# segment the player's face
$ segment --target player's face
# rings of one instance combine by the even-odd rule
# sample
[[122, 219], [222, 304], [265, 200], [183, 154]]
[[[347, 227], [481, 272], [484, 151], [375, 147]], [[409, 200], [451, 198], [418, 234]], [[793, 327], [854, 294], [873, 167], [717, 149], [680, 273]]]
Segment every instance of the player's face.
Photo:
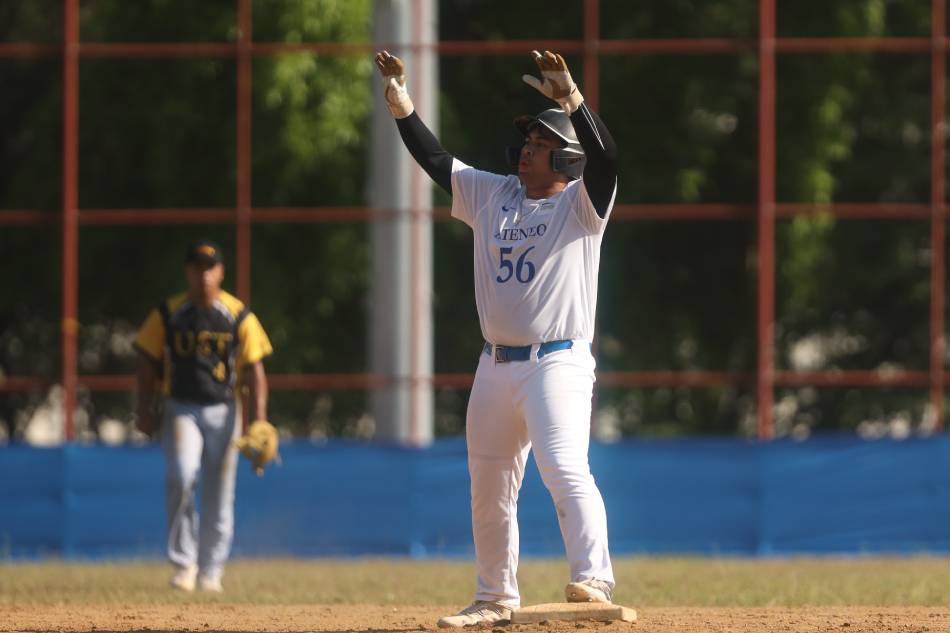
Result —
[[213, 264], [195, 263], [190, 263], [185, 266], [186, 276], [190, 292], [199, 296], [210, 297], [214, 296], [220, 289], [224, 276], [224, 268], [222, 263]]
[[560, 175], [551, 168], [551, 151], [560, 147], [562, 143], [553, 135], [543, 132], [540, 128], [536, 127], [527, 134], [519, 159], [518, 174], [523, 184], [527, 185], [551, 183], [561, 179]]

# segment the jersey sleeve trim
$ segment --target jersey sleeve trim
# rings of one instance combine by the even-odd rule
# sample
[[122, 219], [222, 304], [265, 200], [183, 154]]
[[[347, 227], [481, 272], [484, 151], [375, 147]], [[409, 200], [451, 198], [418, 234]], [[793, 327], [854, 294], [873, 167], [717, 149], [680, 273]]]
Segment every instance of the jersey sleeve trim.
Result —
[[219, 294], [218, 298], [231, 314], [233, 318], [237, 319], [241, 313], [247, 309], [244, 303], [234, 296], [227, 292], [222, 290]]
[[503, 175], [477, 169], [470, 166], [454, 158], [452, 178], [453, 194], [452, 217], [461, 220], [474, 229], [479, 214], [489, 205], [498, 200], [499, 194], [505, 195], [505, 189], [509, 187], [513, 193], [520, 185], [518, 178], [512, 175]]
[[604, 231], [613, 208], [616, 195], [616, 185], [615, 185], [611, 196], [603, 216], [599, 214], [594, 203], [591, 199], [589, 191], [585, 183], [581, 182], [579, 188], [576, 213], [577, 218], [579, 222], [585, 230], [592, 234], [600, 233]]
[[180, 309], [183, 304], [187, 301], [187, 293], [180, 293], [182, 294], [175, 295], [171, 297], [165, 302], [163, 302], [167, 307], [170, 313], [174, 313]]
[[463, 222], [471, 227], [474, 225], [474, 212], [469, 205], [469, 188], [468, 183], [463, 181], [467, 171], [474, 171], [474, 169], [456, 158], [452, 160], [451, 178], [452, 192], [453, 194], [451, 212], [451, 216]]
[[166, 302], [162, 303], [151, 311], [137, 333], [133, 346], [147, 357], [156, 362], [161, 362], [164, 357], [166, 325], [166, 320], [163, 315], [167, 310]]
[[155, 363], [160, 363], [163, 361], [164, 355], [156, 356], [150, 351], [136, 341], [132, 345], [132, 347], [144, 356]]
[[241, 317], [238, 327], [238, 335], [240, 346], [237, 359], [239, 368], [258, 362], [273, 353], [273, 347], [259, 320], [253, 312], [246, 311]]

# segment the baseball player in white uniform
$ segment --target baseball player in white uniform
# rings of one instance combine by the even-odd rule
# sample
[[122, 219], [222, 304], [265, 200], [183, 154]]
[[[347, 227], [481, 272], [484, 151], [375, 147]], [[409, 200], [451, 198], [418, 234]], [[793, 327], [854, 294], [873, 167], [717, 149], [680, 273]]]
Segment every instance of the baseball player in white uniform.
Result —
[[439, 627], [454, 627], [504, 621], [521, 605], [516, 575], [520, 548], [516, 506], [528, 453], [532, 448], [543, 482], [553, 497], [571, 571], [565, 597], [572, 602], [610, 602], [614, 581], [608, 549], [606, 510], [589, 468], [588, 451], [595, 362], [590, 345], [593, 338], [601, 241], [616, 194], [616, 146], [602, 120], [586, 105], [560, 54], [532, 52], [542, 78], [524, 75], [524, 81], [555, 101], [559, 107], [514, 120], [525, 141], [508, 154], [517, 175], [499, 175], [478, 170], [449, 155], [418, 117], [406, 89], [403, 62], [383, 50], [375, 59], [385, 84], [386, 101], [408, 150], [434, 181], [453, 196], [452, 215], [473, 229], [476, 302], [484, 342], [467, 411], [466, 430], [472, 501], [472, 518], [478, 576], [475, 602], [457, 614], [439, 619]]

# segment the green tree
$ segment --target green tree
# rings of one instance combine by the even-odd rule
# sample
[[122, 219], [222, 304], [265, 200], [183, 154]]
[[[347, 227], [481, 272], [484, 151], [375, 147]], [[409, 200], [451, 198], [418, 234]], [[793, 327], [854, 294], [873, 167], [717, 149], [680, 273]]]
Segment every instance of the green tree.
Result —
[[[753, 205], [757, 189], [757, 3], [752, 0], [647, 0], [601, 0], [603, 38], [738, 38], [751, 44], [747, 52], [697, 55], [601, 55], [599, 109], [621, 148], [619, 203], [696, 202]], [[235, 194], [236, 67], [232, 57], [153, 59], [85, 58], [81, 64], [80, 198], [84, 208], [234, 207]], [[605, 237], [601, 270], [598, 341], [600, 367], [612, 370], [718, 370], [751, 373], [755, 367], [755, 226], [753, 221], [622, 221], [615, 217]], [[780, 54], [777, 69], [777, 196], [783, 204], [929, 201], [929, 53]], [[777, 363], [780, 368], [927, 368], [929, 227], [926, 221], [840, 221], [822, 214], [780, 221], [777, 227]], [[367, 163], [372, 71], [369, 55], [257, 55], [253, 65], [252, 197], [255, 207], [363, 205]], [[264, 225], [253, 226], [252, 302], [279, 350], [268, 366], [276, 372], [353, 372], [367, 370], [368, 230], [364, 224]], [[125, 373], [135, 365], [129, 339], [146, 312], [163, 296], [181, 287], [181, 247], [197, 235], [216, 238], [232, 250], [234, 231], [229, 225], [82, 228], [80, 248], [81, 370], [92, 373]], [[61, 198], [61, 73], [58, 58], [0, 60], [0, 85], [18, 87], [0, 98], [0, 208], [58, 210]], [[487, 170], [505, 171], [503, 146], [519, 142], [511, 118], [550, 106], [519, 80], [534, 68], [526, 51], [521, 55], [440, 58], [440, 138], [462, 160]], [[5, 227], [0, 234], [0, 263], [9, 274], [0, 297], [0, 372], [58, 377], [59, 235], [54, 229]], [[751, 432], [755, 408], [749, 385], [722, 388], [598, 389], [601, 428], [627, 434], [660, 435]], [[186, 0], [99, 1], [80, 5], [83, 40], [233, 42], [238, 34], [233, 0], [193, 3]], [[455, 221], [435, 224], [436, 371], [473, 371], [481, 343], [475, 310], [469, 229]], [[779, 0], [779, 36], [928, 36], [929, 0]], [[579, 39], [583, 32], [582, 0], [560, 2], [556, 12], [538, 1], [454, 0], [439, 3], [441, 39]], [[790, 389], [776, 392], [779, 432], [851, 429], [875, 420], [921, 419], [925, 394], [914, 390]], [[253, 5], [255, 42], [369, 42], [372, 4], [367, 0], [257, 0]], [[273, 393], [274, 419], [301, 434], [362, 435], [363, 393]], [[0, 41], [57, 42], [62, 35], [60, 2], [0, 2]], [[437, 430], [445, 434], [462, 430], [467, 393], [446, 389], [438, 394]], [[98, 394], [85, 402], [98, 415], [128, 416], [128, 395]], [[0, 396], [0, 418], [31, 405], [23, 396]], [[583, 59], [572, 55], [567, 59], [583, 91]], [[437, 204], [451, 202], [437, 189]]]

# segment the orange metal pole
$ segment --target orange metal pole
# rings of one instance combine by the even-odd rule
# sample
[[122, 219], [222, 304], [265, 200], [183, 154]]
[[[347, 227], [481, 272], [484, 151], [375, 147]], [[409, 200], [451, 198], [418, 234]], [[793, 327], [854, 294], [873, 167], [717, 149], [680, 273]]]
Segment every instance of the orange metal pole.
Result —
[[[598, 39], [596, 47], [600, 53], [636, 55], [677, 54], [732, 54], [756, 51], [758, 41], [720, 38], [659, 38], [655, 39]], [[932, 50], [933, 38], [923, 37], [814, 37], [810, 38], [775, 38], [776, 51], [780, 53], [814, 53], [837, 52], [924, 53]], [[233, 57], [238, 49], [230, 43], [182, 42], [156, 43], [118, 42], [87, 42], [79, 45], [82, 57], [146, 58], [191, 57]], [[441, 55], [493, 56], [522, 54], [525, 50], [544, 49], [556, 50], [566, 54], [582, 54], [586, 53], [584, 39], [568, 40], [449, 40], [435, 43], [435, 50]], [[401, 48], [397, 43], [381, 44], [370, 42], [317, 42], [295, 43], [273, 42], [250, 42], [249, 46], [252, 56], [266, 56], [293, 53], [310, 53], [325, 56], [347, 56], [369, 54], [380, 48]], [[2, 42], [0, 46], [0, 58], [22, 58], [52, 57], [61, 54], [61, 46], [24, 42]]]
[[775, 268], [774, 260], [775, 198], [775, 0], [759, 0], [760, 22], [759, 37], [758, 164], [759, 168], [757, 229], [758, 239], [757, 345], [758, 349], [757, 366], [757, 434], [760, 439], [771, 439], [774, 435], [774, 429], [772, 412], [774, 399], [774, 374]]
[[946, 0], [932, 0], [931, 99], [931, 267], [930, 284], [930, 381], [929, 402], [937, 430], [943, 429], [944, 356], [945, 340], [944, 326], [945, 278], [945, 231], [944, 204], [945, 200], [944, 161], [945, 142], [944, 138], [945, 120], [945, 65], [946, 43], [945, 36]]
[[67, 441], [75, 438], [74, 420], [77, 387], [78, 279], [78, 61], [79, 26], [78, 21], [78, 0], [64, 0], [63, 79], [63, 185], [62, 234], [62, 368], [64, 435]]
[[[120, 225], [124, 226], [147, 225], [232, 224], [236, 215], [236, 209], [212, 208], [150, 208], [79, 209], [78, 225]], [[758, 205], [739, 203], [615, 203], [610, 221], [662, 220], [666, 221], [697, 220], [732, 221], [753, 219], [757, 214]], [[935, 206], [929, 202], [919, 203], [775, 203], [776, 218], [783, 218], [821, 214], [843, 219], [866, 219], [931, 220]], [[251, 223], [336, 223], [341, 222], [364, 223], [392, 216], [400, 211], [352, 207], [251, 207]], [[57, 221], [55, 214], [47, 211], [10, 209], [0, 211], [0, 226], [39, 226], [50, 225]], [[449, 207], [433, 207], [433, 218], [438, 221], [451, 221]]]
[[[599, 0], [584, 0], [583, 11], [583, 66], [584, 74], [581, 88], [586, 102], [595, 110], [599, 110], [599, 79], [600, 5]], [[593, 390], [590, 423], [590, 434], [595, 437], [599, 433], [597, 412], [599, 407], [598, 389]], [[595, 329], [592, 343], [592, 352], [595, 358], [599, 358], [599, 347], [600, 339], [598, 335], [599, 329], [595, 320]]]
[[251, 294], [250, 281], [251, 207], [251, 91], [252, 69], [251, 44], [252, 40], [252, 0], [238, 0], [237, 79], [237, 132], [236, 216], [236, 238], [237, 294], [242, 301], [249, 303]]
[[594, 110], [599, 110], [599, 54], [600, 32], [599, 22], [600, 14], [600, 5], [599, 0], [584, 0], [583, 43], [583, 53], [584, 69], [583, 90], [584, 98]]
[[[931, 384], [929, 370], [853, 370], [787, 371], [775, 371], [774, 385], [794, 387], [811, 386], [821, 388], [866, 387], [927, 389]], [[604, 387], [654, 388], [659, 387], [712, 387], [750, 385], [755, 381], [755, 373], [712, 371], [683, 371], [656, 370], [652, 371], [598, 371], [598, 384]], [[387, 377], [363, 373], [335, 374], [331, 373], [268, 374], [268, 384], [274, 390], [331, 390], [368, 389], [392, 384]], [[79, 386], [90, 391], [132, 391], [134, 387], [134, 375], [79, 375], [77, 382]], [[42, 377], [13, 375], [0, 380], [0, 393], [25, 392], [46, 388], [49, 382]], [[437, 387], [471, 387], [474, 375], [470, 373], [440, 373], [433, 376], [432, 382]], [[950, 380], [945, 372], [945, 387]]]

